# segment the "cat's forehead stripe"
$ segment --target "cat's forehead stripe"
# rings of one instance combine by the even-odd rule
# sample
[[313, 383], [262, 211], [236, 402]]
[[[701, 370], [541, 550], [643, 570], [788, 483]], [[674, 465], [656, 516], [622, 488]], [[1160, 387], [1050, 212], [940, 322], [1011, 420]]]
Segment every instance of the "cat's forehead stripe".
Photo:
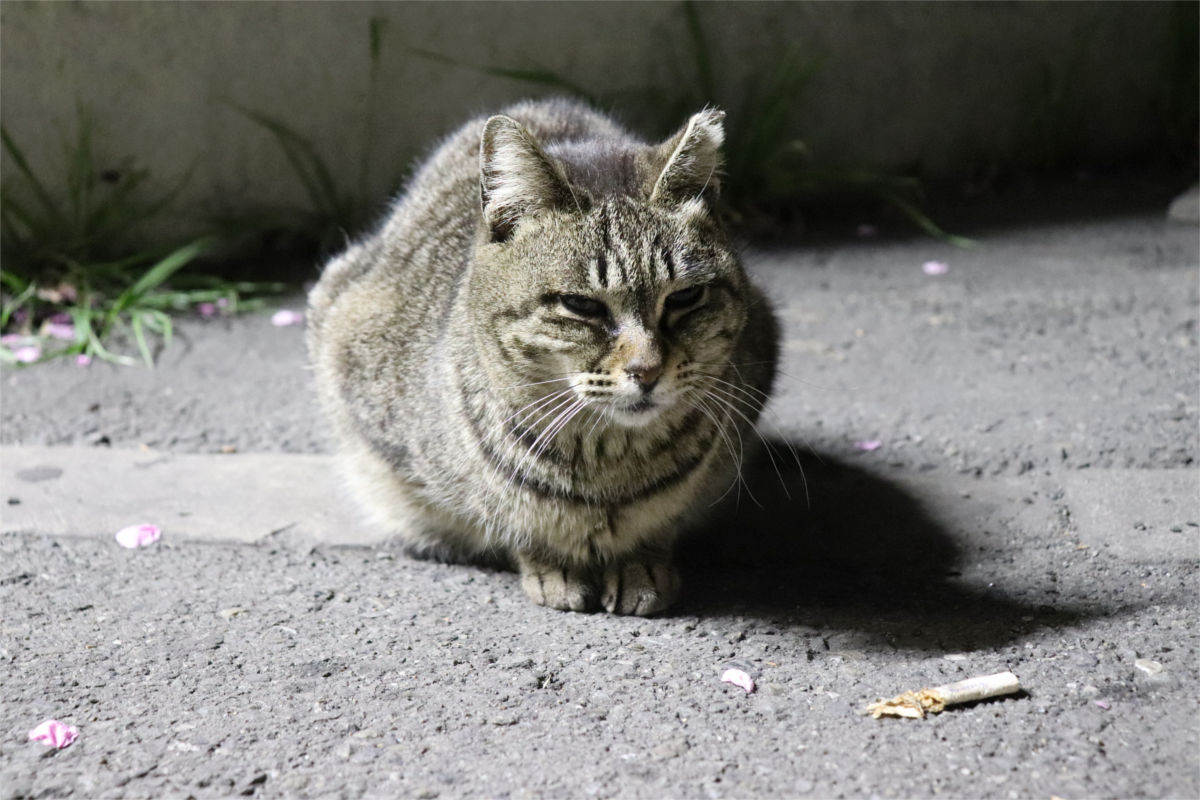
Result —
[[662, 248], [660, 251], [661, 258], [666, 270], [668, 281], [674, 281], [676, 277], [676, 274], [673, 256], [668, 248]]
[[608, 275], [607, 258], [606, 253], [602, 251], [597, 256], [592, 263], [594, 271], [593, 279], [601, 288], [607, 288], [608, 284]]

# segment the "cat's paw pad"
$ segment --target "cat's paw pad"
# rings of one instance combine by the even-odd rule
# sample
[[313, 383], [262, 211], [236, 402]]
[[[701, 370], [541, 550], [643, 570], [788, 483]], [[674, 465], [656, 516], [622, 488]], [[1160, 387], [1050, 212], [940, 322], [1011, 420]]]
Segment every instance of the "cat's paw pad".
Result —
[[595, 608], [597, 591], [589, 576], [584, 572], [555, 567], [537, 566], [524, 566], [521, 573], [521, 584], [524, 591], [535, 603], [560, 610], [585, 611]]
[[611, 613], [645, 616], [667, 609], [677, 599], [681, 583], [677, 570], [666, 562], [630, 562], [607, 567], [604, 577], [604, 589], [601, 599], [602, 606]]

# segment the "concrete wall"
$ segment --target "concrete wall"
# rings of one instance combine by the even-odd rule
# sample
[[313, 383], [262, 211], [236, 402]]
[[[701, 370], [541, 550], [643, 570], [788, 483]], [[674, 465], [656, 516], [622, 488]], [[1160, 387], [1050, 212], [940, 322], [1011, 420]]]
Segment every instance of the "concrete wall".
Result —
[[[154, 185], [167, 188], [194, 169], [178, 205], [184, 211], [240, 210], [274, 204], [304, 204], [302, 188], [272, 137], [232, 107], [235, 103], [276, 118], [311, 139], [347, 190], [381, 198], [394, 186], [408, 159], [467, 116], [538, 91], [536, 87], [419, 57], [411, 49], [424, 47], [475, 64], [547, 68], [616, 102], [630, 119], [649, 118], [638, 102], [643, 89], [696, 83], [682, 9], [674, 3], [131, 3], [29, 3], [10, 0], [0, 5], [0, 97], [4, 124], [44, 175], [55, 175], [80, 105], [95, 119], [100, 154], [112, 165], [131, 159], [150, 170]], [[825, 60], [794, 106], [794, 123], [819, 165], [851, 164], [918, 172], [929, 178], [954, 178], [993, 163], [1047, 162], [1068, 151], [1083, 161], [1119, 159], [1159, 145], [1169, 92], [1173, 8], [1167, 3], [704, 3], [698, 8], [711, 42], [718, 102], [733, 107], [791, 47]], [[370, 70], [368, 31], [372, 18], [382, 21], [378, 102], [366, 104]], [[367, 146], [368, 175], [360, 188], [359, 167], [369, 113], [377, 135]]]

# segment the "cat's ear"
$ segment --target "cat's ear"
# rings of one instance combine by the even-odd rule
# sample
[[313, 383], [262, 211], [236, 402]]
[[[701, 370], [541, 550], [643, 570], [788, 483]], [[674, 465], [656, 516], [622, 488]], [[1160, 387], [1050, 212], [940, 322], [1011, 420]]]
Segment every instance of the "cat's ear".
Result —
[[669, 205], [678, 205], [690, 200], [703, 200], [707, 202], [714, 200], [719, 190], [720, 169], [722, 165], [721, 146], [724, 140], [724, 112], [716, 109], [706, 109], [692, 116], [685, 127], [658, 147], [658, 162], [663, 165], [650, 194], [651, 201]]
[[576, 197], [560, 165], [548, 156], [530, 133], [519, 123], [510, 117], [498, 115], [487, 120], [483, 131], [480, 154], [481, 204], [484, 219], [490, 229], [493, 242], [508, 239], [521, 217], [547, 209], [579, 207]]

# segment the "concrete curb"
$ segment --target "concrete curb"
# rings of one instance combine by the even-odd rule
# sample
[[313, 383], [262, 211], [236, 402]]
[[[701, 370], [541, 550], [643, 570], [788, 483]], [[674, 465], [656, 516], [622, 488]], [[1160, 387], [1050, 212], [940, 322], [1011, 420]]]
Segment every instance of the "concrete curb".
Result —
[[[335, 488], [329, 456], [290, 454], [174, 454], [151, 450], [56, 447], [4, 447], [0, 449], [0, 531], [67, 536], [110, 536], [124, 526], [144, 522], [158, 524], [171, 539], [255, 543], [279, 531], [326, 544], [367, 545], [382, 543], [389, 537], [362, 522]], [[1064, 499], [1080, 542], [1130, 561], [1157, 561], [1200, 557], [1200, 470], [1115, 470], [1076, 470], [1063, 475]], [[1052, 524], [1046, 479], [1004, 477], [976, 479], [965, 476], [927, 473], [895, 476], [895, 484], [932, 511], [958, 539], [970, 540], [986, 519], [1016, 531]]]
[[285, 454], [174, 454], [151, 450], [39, 447], [0, 447], [0, 531], [70, 536], [110, 536], [125, 526], [145, 522], [160, 526], [171, 539], [253, 543], [281, 530], [338, 544], [369, 544], [385, 539], [356, 520], [334, 487], [328, 456]]

